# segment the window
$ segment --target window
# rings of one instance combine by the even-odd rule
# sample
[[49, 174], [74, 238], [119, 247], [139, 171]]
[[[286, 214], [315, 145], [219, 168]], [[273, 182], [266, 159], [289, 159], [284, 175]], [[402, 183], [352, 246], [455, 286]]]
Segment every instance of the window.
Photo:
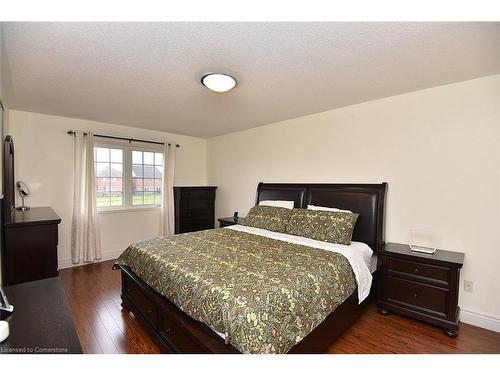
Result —
[[163, 171], [163, 153], [158, 153], [132, 150], [132, 205], [142, 205], [161, 204], [161, 191]]
[[150, 149], [144, 149], [139, 147], [106, 145], [99, 144], [94, 149], [94, 158], [96, 185], [97, 207], [101, 210], [121, 208], [153, 207], [161, 204], [161, 198], [163, 171], [163, 153]]
[[112, 148], [94, 147], [94, 152], [96, 184], [97, 207], [123, 206], [123, 150]]

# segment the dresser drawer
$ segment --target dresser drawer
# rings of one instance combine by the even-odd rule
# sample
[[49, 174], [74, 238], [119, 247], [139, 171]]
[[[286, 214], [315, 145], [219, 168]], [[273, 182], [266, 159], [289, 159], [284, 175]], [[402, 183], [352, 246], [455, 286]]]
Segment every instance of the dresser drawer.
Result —
[[181, 353], [203, 353], [207, 351], [205, 351], [190, 337], [173, 321], [167, 312], [163, 311], [160, 315], [159, 325], [159, 329], [160, 335], [165, 342], [176, 352]]
[[210, 200], [214, 198], [215, 194], [215, 190], [213, 189], [190, 189], [188, 190], [183, 190], [182, 193], [182, 198], [190, 199], [206, 199]]
[[127, 281], [124, 287], [124, 293], [137, 308], [141, 312], [143, 316], [153, 327], [157, 328], [157, 310], [154, 303], [144, 293], [139, 287], [132, 283]]
[[438, 315], [446, 316], [447, 312], [447, 305], [449, 292], [447, 289], [399, 278], [387, 275], [382, 279], [383, 287], [382, 298], [389, 302], [395, 302], [401, 304], [428, 310]]
[[384, 267], [388, 272], [394, 272], [400, 273], [406, 275], [410, 275], [414, 277], [421, 277], [436, 280], [447, 285], [448, 281], [448, 275], [449, 269], [447, 268], [436, 266], [420, 263], [399, 259], [391, 257], [385, 257], [384, 263], [386, 263]]
[[213, 218], [208, 218], [206, 219], [186, 219], [182, 224], [181, 229], [181, 233], [183, 233], [203, 230], [210, 229], [214, 229], [215, 224]]
[[196, 218], [201, 219], [208, 218], [212, 218], [214, 213], [213, 208], [209, 207], [203, 207], [199, 208], [195, 208], [185, 209], [182, 213], [182, 217], [185, 219], [191, 219]]

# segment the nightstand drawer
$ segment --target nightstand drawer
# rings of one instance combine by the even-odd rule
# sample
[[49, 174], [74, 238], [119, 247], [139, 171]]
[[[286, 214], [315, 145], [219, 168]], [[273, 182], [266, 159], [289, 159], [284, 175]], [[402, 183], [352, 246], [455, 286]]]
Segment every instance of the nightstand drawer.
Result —
[[386, 266], [384, 268], [388, 271], [394, 271], [400, 273], [417, 277], [421, 277], [431, 279], [433, 279], [446, 284], [448, 283], [448, 275], [449, 269], [447, 268], [441, 267], [420, 263], [399, 259], [391, 257], [385, 257]]
[[383, 287], [382, 298], [385, 300], [424, 309], [429, 310], [436, 314], [445, 316], [447, 313], [448, 290], [443, 288], [424, 284], [387, 275], [382, 279]]

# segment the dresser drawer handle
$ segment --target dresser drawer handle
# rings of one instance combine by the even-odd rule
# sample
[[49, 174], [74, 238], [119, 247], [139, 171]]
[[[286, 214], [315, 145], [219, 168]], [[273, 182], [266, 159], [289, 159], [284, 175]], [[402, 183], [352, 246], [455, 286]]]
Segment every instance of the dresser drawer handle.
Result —
[[415, 268], [414, 272], [416, 275], [419, 271], [419, 269], [417, 268]]
[[417, 298], [418, 296], [417, 292], [414, 292], [413, 295], [414, 298]]
[[154, 311], [150, 308], [148, 308], [147, 312], [149, 313], [147, 314], [152, 314], [153, 312]]

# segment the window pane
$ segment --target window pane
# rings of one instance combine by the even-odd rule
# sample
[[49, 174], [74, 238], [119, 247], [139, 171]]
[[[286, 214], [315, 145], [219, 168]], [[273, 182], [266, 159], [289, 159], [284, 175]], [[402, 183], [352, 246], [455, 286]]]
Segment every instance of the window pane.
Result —
[[144, 160], [143, 164], [153, 165], [154, 163], [154, 153], [152, 152], [144, 152], [143, 154]]
[[95, 165], [97, 207], [121, 206], [124, 204], [123, 193], [123, 156], [124, 150], [116, 148], [94, 147]]
[[154, 191], [154, 179], [144, 179], [143, 182], [143, 189], [145, 192], [148, 191]]
[[121, 206], [123, 203], [123, 197], [121, 192], [112, 192], [114, 193], [110, 193], [110, 205], [113, 206]]
[[123, 163], [123, 151], [120, 149], [111, 149], [111, 162], [118, 163]]
[[152, 192], [144, 192], [144, 204], [147, 205], [145, 204], [151, 205], [155, 203], [154, 193]]
[[102, 148], [96, 147], [95, 150], [95, 161], [105, 162], [109, 162], [110, 150], [109, 148]]
[[110, 199], [109, 194], [111, 193], [105, 192], [97, 192], [96, 195], [97, 207], [106, 207], [110, 206]]
[[105, 192], [110, 190], [110, 183], [109, 178], [97, 177], [96, 180], [96, 192]]
[[158, 165], [160, 166], [163, 165], [163, 154], [161, 153], [155, 153], [155, 163], [153, 164]]
[[150, 165], [144, 165], [144, 177], [147, 178], [154, 178], [154, 166]]
[[133, 192], [132, 199], [132, 204], [135, 205], [142, 205], [143, 203], [143, 193], [141, 192]]
[[162, 188], [162, 179], [155, 179], [155, 191], [160, 192], [161, 192]]
[[122, 184], [122, 178], [111, 178], [110, 185], [110, 190], [114, 192], [121, 192], [123, 191]]
[[135, 164], [142, 164], [142, 152], [140, 151], [132, 151], [132, 163]]
[[161, 166], [155, 166], [155, 176], [153, 177], [158, 178], [162, 178], [163, 176], [163, 167]]
[[113, 163], [111, 163], [110, 174], [111, 177], [122, 177], [123, 175], [123, 164]]
[[142, 179], [138, 178], [134, 178], [133, 180], [132, 178], [132, 189], [134, 192], [137, 191], [143, 191], [143, 183]]
[[96, 168], [96, 176], [99, 177], [109, 177], [110, 170], [109, 169], [109, 163], [97, 162], [96, 164], [95, 162]]
[[150, 151], [136, 151], [132, 150], [132, 205], [150, 205], [159, 204], [161, 201], [162, 178], [163, 174], [163, 153]]
[[155, 192], [154, 197], [155, 195], [155, 204], [161, 204], [161, 193], [159, 192]]
[[135, 165], [135, 163], [132, 167], [132, 177], [143, 177], [143, 166], [141, 165]]

